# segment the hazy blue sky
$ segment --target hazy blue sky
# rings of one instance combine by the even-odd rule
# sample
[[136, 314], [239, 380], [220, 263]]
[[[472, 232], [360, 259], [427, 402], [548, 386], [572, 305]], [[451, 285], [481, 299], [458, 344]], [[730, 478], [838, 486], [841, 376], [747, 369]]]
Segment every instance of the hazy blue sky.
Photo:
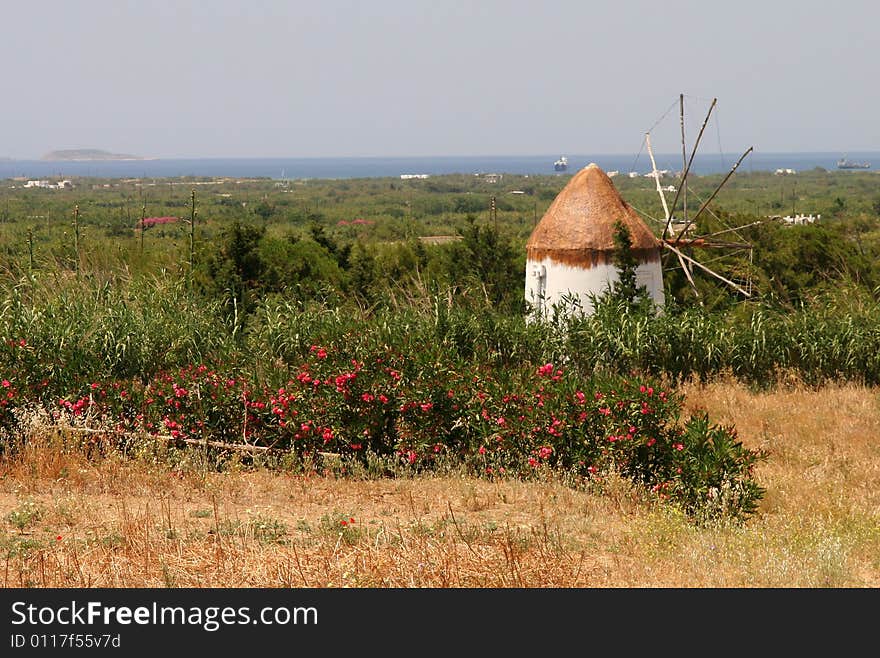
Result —
[[880, 149], [880, 85], [878, 81], [880, 1], [841, 0], [837, 2], [745, 0], [727, 2], [547, 0], [376, 0], [372, 2], [251, 0], [148, 1], [96, 0], [21, 2], [3, 1], [0, 47], [3, 64], [3, 110], [0, 116], [0, 156], [34, 159], [53, 149], [95, 148], [155, 157], [255, 157], [586, 154], [634, 153], [642, 146], [644, 133], [672, 108], [651, 134], [656, 152], [680, 152], [677, 98], [684, 93], [690, 144], [714, 96], [719, 99], [700, 151], [827, 151], [852, 153]]

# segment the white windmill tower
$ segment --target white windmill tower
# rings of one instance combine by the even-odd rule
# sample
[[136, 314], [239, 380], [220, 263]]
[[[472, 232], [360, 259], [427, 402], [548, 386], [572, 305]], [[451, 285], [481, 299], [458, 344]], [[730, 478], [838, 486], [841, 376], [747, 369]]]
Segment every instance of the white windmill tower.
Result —
[[619, 277], [619, 270], [615, 264], [617, 223], [621, 222], [629, 231], [633, 255], [638, 263], [636, 274], [638, 283], [645, 286], [652, 300], [661, 308], [665, 302], [660, 258], [661, 243], [631, 206], [624, 201], [606, 173], [592, 162], [576, 173], [555, 198], [527, 241], [525, 297], [532, 309], [532, 318], [546, 318], [554, 308], [567, 312], [578, 310], [588, 314], [593, 311], [591, 298], [601, 296]]

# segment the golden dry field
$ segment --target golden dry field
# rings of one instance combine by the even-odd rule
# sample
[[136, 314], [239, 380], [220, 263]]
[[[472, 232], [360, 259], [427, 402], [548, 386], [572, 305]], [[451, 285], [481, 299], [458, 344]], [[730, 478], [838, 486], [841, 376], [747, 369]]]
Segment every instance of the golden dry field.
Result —
[[4, 587], [224, 588], [228, 587], [365, 588], [718, 588], [872, 588], [880, 586], [880, 391], [854, 385], [828, 386], [818, 390], [793, 385], [756, 393], [734, 382], [685, 385], [686, 410], [706, 409], [715, 422], [735, 425], [744, 444], [770, 451], [755, 475], [766, 491], [758, 513], [742, 527], [723, 523], [700, 527], [609, 474], [589, 490], [575, 489], [552, 477], [542, 481], [484, 480], [454, 475], [375, 479], [293, 475], [277, 469], [232, 467], [220, 472], [193, 461], [172, 468], [167, 460], [109, 454], [97, 459], [55, 434], [30, 436], [25, 448], [0, 460], [0, 580]]

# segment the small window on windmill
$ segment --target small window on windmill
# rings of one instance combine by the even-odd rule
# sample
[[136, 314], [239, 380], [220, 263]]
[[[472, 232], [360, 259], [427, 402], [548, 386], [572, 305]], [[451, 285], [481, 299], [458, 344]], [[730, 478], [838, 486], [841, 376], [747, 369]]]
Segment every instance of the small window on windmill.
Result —
[[532, 276], [537, 279], [536, 294], [537, 299], [536, 300], [537, 309], [540, 313], [545, 306], [546, 288], [546, 267], [543, 265], [537, 265], [532, 268]]
[[543, 265], [537, 265], [532, 269], [532, 274], [538, 281], [539, 290], [542, 294], [546, 286], [546, 267]]

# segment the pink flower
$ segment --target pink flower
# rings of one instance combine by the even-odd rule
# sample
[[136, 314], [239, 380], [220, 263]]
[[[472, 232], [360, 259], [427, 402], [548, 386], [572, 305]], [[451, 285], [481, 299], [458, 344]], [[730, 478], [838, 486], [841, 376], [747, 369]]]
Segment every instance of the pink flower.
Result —
[[684, 445], [681, 443], [675, 443], [677, 444], [673, 444], [673, 448], [678, 451], [682, 451], [684, 449]]
[[540, 459], [545, 459], [549, 458], [552, 454], [553, 450], [551, 447], [546, 446], [539, 448], [538, 455]]
[[7, 379], [3, 379], [2, 382], [0, 382], [4, 388], [7, 388], [11, 386], [11, 384], [9, 380]]

